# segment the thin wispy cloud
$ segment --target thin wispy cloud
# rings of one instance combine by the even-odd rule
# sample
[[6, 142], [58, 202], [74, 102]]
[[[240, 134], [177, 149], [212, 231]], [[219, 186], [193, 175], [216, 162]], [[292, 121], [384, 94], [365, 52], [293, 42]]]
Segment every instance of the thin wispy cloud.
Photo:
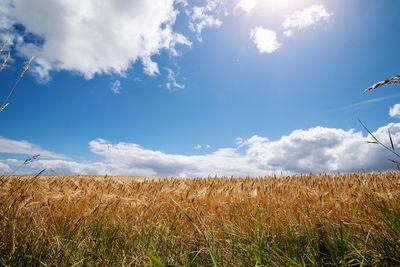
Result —
[[117, 80], [112, 84], [111, 91], [116, 94], [120, 94], [121, 84], [119, 80]]
[[191, 11], [190, 16], [191, 20], [189, 23], [189, 29], [196, 33], [198, 41], [202, 42], [201, 34], [204, 28], [211, 27], [220, 27], [223, 23], [216, 15], [221, 7], [224, 3], [224, 1], [218, 0], [208, 0], [205, 6], [194, 6]]
[[207, 149], [211, 149], [211, 146], [208, 144], [207, 144], [203, 146], [199, 144], [198, 143], [195, 147], [194, 145], [194, 149], [203, 149], [201, 148]]
[[0, 136], [0, 153], [31, 155], [37, 154], [39, 155], [43, 158], [64, 159], [68, 159], [68, 157], [62, 154], [60, 154], [43, 149], [39, 146], [30, 142], [23, 140], [14, 140], [3, 137]]
[[176, 78], [177, 74], [170, 68], [165, 68], [167, 72], [167, 79], [168, 81], [165, 85], [169, 90], [173, 88], [177, 88], [182, 89], [185, 87], [183, 84], [178, 84], [176, 80]]
[[399, 98], [400, 96], [400, 94], [395, 94], [387, 96], [371, 99], [359, 102], [344, 106], [336, 108], [329, 110], [330, 111], [341, 111], [345, 110], [356, 109], [362, 106], [373, 103], [377, 103], [382, 101], [395, 98]]
[[299, 30], [310, 26], [316, 23], [321, 22], [327, 22], [332, 15], [332, 13], [329, 13], [324, 6], [320, 5], [314, 5], [309, 7], [302, 10], [297, 11], [291, 14], [286, 16], [282, 25], [285, 30], [284, 34], [288, 37], [292, 35], [294, 30]]

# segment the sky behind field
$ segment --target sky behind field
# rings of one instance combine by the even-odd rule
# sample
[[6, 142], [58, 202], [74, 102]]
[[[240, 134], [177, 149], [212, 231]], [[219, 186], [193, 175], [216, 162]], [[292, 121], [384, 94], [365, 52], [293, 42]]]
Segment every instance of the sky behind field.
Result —
[[[358, 122], [358, 117], [384, 141], [388, 142], [387, 127], [391, 130], [395, 143], [400, 145], [400, 105], [400, 86], [383, 87], [362, 96], [362, 90], [374, 83], [399, 73], [400, 51], [400, 2], [396, 0], [320, 0], [207, 0], [199, 1], [145, 0], [129, 1], [115, 0], [67, 1], [63, 0], [15, 1], [6, 0], [0, 3], [0, 41], [10, 40], [2, 54], [3, 59], [10, 50], [11, 57], [0, 76], [2, 100], [7, 95], [27, 59], [34, 55], [33, 63], [8, 101], [9, 105], [0, 114], [0, 173], [34, 173], [46, 168], [61, 174], [74, 173], [153, 176], [266, 175], [273, 173], [324, 172], [344, 172], [366, 170], [384, 170], [394, 166], [385, 159], [390, 155], [377, 146], [365, 143], [367, 136]], [[39, 153], [39, 158], [19, 168], [26, 158]]]

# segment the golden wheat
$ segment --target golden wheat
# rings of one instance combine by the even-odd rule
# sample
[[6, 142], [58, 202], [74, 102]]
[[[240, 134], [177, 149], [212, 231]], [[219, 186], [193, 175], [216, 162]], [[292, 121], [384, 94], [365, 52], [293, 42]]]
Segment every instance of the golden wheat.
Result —
[[[358, 224], [370, 225], [372, 209], [370, 201], [371, 198], [383, 200], [393, 199], [398, 200], [400, 196], [400, 174], [393, 172], [373, 173], [298, 175], [287, 177], [241, 178], [160, 178], [83, 176], [10, 176], [1, 180], [0, 197], [2, 211], [6, 216], [12, 211], [16, 217], [34, 216], [39, 220], [43, 218], [59, 218], [67, 214], [73, 218], [90, 220], [95, 215], [106, 210], [112, 210], [114, 215], [109, 223], [146, 223], [148, 216], [157, 217], [159, 225], [169, 222], [171, 213], [177, 212], [176, 206], [170, 201], [171, 197], [191, 213], [197, 215], [205, 224], [218, 225], [229, 220], [237, 225], [248, 225], [250, 218], [244, 217], [250, 210], [254, 211], [258, 206], [268, 213], [270, 222], [279, 222], [280, 226], [291, 226], [321, 223], [325, 220], [336, 222], [340, 220], [349, 222], [354, 208], [360, 200], [363, 206], [353, 223]], [[181, 224], [184, 228], [191, 226], [183, 219]]]
[[[225, 233], [252, 233], [254, 229], [255, 214], [259, 210], [263, 211], [259, 224], [264, 226], [265, 235], [296, 228], [300, 233], [306, 226], [312, 229], [323, 229], [327, 225], [345, 225], [350, 228], [361, 229], [363, 233], [385, 235], [376, 226], [382, 222], [376, 215], [375, 202], [398, 203], [400, 199], [400, 174], [396, 172], [379, 172], [349, 174], [302, 174], [284, 177], [236, 178], [173, 178], [72, 175], [38, 176], [9, 176], [0, 178], [0, 225], [3, 237], [7, 236], [9, 250], [13, 253], [21, 240], [29, 240], [30, 236], [35, 240], [41, 240], [41, 236], [46, 237], [41, 242], [50, 242], [59, 247], [68, 246], [68, 240], [60, 240], [55, 236], [67, 216], [74, 225], [91, 225], [100, 219], [105, 226], [122, 228], [124, 233], [135, 233], [152, 232], [162, 240], [162, 235], [169, 236], [171, 231], [178, 238], [162, 243], [166, 252], [173, 242], [178, 242], [181, 249], [188, 251], [203, 238], [171, 199], [175, 201], [191, 215], [207, 231], [206, 235], [214, 239], [218, 247], [230, 247], [233, 242]], [[143, 251], [139, 251], [137, 255], [132, 255], [133, 265], [141, 265], [149, 261]], [[83, 239], [79, 247], [92, 241]], [[201, 246], [206, 249], [204, 241]]]

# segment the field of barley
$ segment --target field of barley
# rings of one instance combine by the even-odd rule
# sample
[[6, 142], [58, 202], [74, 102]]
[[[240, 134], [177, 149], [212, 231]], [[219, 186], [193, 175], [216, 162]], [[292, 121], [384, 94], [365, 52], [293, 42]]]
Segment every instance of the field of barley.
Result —
[[350, 174], [313, 174], [282, 177], [236, 178], [179, 178], [75, 176], [2, 176], [0, 182], [0, 259], [3, 266], [25, 265], [64, 266], [110, 265], [129, 266], [278, 266], [331, 265], [400, 265], [400, 176], [399, 172], [369, 173], [360, 173]]

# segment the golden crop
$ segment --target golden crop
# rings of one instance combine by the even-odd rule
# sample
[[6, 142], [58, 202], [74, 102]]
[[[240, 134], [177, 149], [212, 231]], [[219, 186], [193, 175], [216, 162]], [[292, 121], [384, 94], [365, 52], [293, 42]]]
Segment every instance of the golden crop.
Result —
[[[320, 174], [298, 175], [284, 177], [236, 178], [173, 178], [98, 176], [81, 175], [33, 176], [15, 176], [3, 177], [0, 181], [0, 220], [3, 237], [7, 237], [12, 252], [21, 240], [32, 234], [37, 240], [42, 236], [53, 236], [58, 230], [63, 220], [68, 217], [74, 225], [85, 226], [99, 220], [105, 225], [112, 227], [117, 225], [127, 233], [137, 233], [145, 231], [155, 231], [156, 235], [169, 235], [172, 230], [181, 247], [191, 247], [196, 242], [203, 242], [199, 234], [188, 219], [171, 199], [177, 202], [209, 236], [213, 236], [218, 244], [224, 247], [229, 247], [230, 242], [225, 233], [253, 233], [257, 209], [261, 214], [259, 222], [266, 234], [289, 229], [300, 230], [306, 227], [318, 229], [328, 224], [335, 225], [344, 224], [350, 228], [363, 229], [364, 233], [377, 233], [376, 225], [381, 223], [376, 212], [376, 203], [400, 203], [400, 174], [396, 172], [373, 173], [360, 173], [350, 174]], [[132, 261], [143, 265], [145, 255]]]
[[[370, 222], [371, 198], [384, 200], [391, 199], [398, 200], [400, 195], [400, 174], [395, 172], [375, 173], [295, 175], [286, 177], [240, 178], [184, 178], [108, 177], [80, 175], [56, 176], [10, 176], [1, 180], [0, 197], [3, 212], [8, 209], [19, 217], [33, 214], [37, 217], [53, 218], [68, 215], [76, 219], [82, 218], [89, 219], [95, 213], [109, 211], [113, 214], [110, 222], [146, 221], [143, 215], [167, 218], [178, 211], [170, 198], [176, 201], [189, 212], [207, 222], [232, 220], [245, 225], [249, 219], [242, 216], [242, 212], [248, 214], [249, 209], [255, 211], [259, 207], [268, 214], [270, 221], [293, 225], [308, 223], [316, 223], [326, 219], [333, 221], [349, 221], [358, 202], [363, 207], [359, 211], [354, 222]], [[14, 202], [13, 206], [9, 207]]]

